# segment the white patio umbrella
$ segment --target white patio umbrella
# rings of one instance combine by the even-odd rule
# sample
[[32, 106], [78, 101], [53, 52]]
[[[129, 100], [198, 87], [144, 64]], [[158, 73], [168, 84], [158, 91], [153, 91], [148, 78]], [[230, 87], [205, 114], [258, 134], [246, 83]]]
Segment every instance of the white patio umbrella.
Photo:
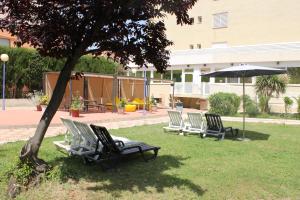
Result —
[[259, 66], [249, 65], [237, 65], [239, 66], [235, 66], [227, 68], [217, 71], [201, 75], [201, 76], [208, 77], [241, 77], [243, 82], [243, 136], [242, 140], [246, 140], [245, 135], [245, 85], [245, 77], [249, 77], [267, 75], [271, 75], [282, 74], [286, 73], [286, 70], [277, 69], [273, 68]]

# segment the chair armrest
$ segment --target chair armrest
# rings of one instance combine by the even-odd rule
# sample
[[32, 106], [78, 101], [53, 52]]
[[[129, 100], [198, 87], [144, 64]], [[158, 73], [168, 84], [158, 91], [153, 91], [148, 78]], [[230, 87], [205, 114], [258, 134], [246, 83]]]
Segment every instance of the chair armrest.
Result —
[[128, 147], [122, 148], [122, 151], [125, 150], [129, 149], [138, 148], [141, 153], [142, 153], [142, 149], [141, 146], [132, 146]]
[[115, 144], [120, 147], [124, 147], [125, 145], [123, 141], [119, 140], [114, 140]]

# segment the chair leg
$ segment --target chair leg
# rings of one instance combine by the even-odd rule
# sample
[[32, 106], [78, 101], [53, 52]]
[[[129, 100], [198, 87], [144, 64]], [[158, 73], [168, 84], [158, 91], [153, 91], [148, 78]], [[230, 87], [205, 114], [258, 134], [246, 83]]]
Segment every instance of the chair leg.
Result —
[[233, 129], [234, 128], [230, 127], [230, 131], [233, 138], [234, 136], [234, 134]]
[[225, 132], [223, 133], [221, 133], [221, 135], [219, 137], [220, 140], [224, 140], [225, 136]]
[[148, 158], [147, 160], [144, 154], [144, 152], [140, 152], [142, 157], [145, 162], [149, 161], [148, 160]]
[[152, 160], [156, 159], [156, 158], [158, 154], [158, 150], [160, 149], [154, 149], [154, 151], [153, 149], [154, 153], [151, 157], [147, 158], [145, 157], [143, 153], [142, 152], [142, 156], [145, 162], [149, 162], [147, 161]]
[[239, 129], [235, 129], [236, 133], [235, 137], [236, 136], [237, 137], [239, 133]]

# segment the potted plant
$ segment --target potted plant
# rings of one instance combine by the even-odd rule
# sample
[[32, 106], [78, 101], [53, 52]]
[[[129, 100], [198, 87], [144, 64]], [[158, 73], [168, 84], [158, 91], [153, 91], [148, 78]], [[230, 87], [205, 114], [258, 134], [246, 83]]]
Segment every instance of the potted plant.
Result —
[[49, 96], [47, 95], [43, 95], [43, 93], [40, 97], [39, 95], [39, 104], [40, 106], [45, 108], [49, 103]]
[[177, 100], [175, 104], [176, 105], [176, 109], [177, 111], [181, 111], [182, 113], [183, 109], [183, 102], [182, 102], [179, 100]]
[[48, 105], [49, 101], [49, 99], [48, 95], [42, 95], [44, 94], [40, 91], [34, 91], [34, 93], [33, 94], [29, 94], [29, 96], [31, 96], [32, 101], [35, 103], [37, 111], [42, 111], [42, 106], [44, 106]]
[[73, 117], [79, 117], [79, 112], [82, 107], [82, 103], [81, 99], [79, 95], [77, 95], [72, 98], [72, 102], [70, 106], [70, 110], [72, 118]]
[[157, 111], [157, 102], [154, 97], [152, 94], [150, 102], [150, 107], [151, 109], [149, 110], [153, 111]]
[[125, 111], [125, 106], [127, 103], [125, 98], [122, 98], [119, 103], [118, 106], [118, 113], [123, 114]]

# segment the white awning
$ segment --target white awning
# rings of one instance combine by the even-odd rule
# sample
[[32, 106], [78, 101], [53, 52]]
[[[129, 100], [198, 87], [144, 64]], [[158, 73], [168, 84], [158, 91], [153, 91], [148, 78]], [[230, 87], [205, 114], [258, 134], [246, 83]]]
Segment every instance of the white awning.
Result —
[[286, 62], [297, 63], [296, 65], [300, 64], [300, 42], [296, 42], [292, 43], [288, 43], [266, 44], [254, 45], [240, 46], [236, 46], [217, 48], [192, 49], [188, 50], [173, 51], [170, 57], [170, 62], [169, 60], [171, 66], [190, 65], [208, 64], [243, 63], [256, 63], [279, 62]]

